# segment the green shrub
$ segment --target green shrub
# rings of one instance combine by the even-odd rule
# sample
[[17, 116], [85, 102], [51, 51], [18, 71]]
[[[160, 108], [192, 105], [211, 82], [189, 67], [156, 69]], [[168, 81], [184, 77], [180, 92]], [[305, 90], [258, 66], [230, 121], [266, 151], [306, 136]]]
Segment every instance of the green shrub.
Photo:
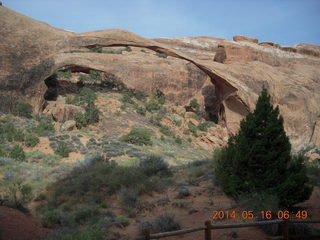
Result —
[[38, 121], [38, 125], [32, 129], [34, 132], [41, 136], [44, 136], [54, 132], [55, 131], [53, 122], [51, 118], [44, 116], [37, 116], [36, 119]]
[[23, 117], [30, 118], [32, 117], [32, 113], [33, 109], [31, 105], [27, 103], [22, 99], [18, 99], [18, 100], [14, 102], [12, 113], [15, 115]]
[[84, 114], [87, 124], [93, 124], [99, 122], [99, 118], [100, 112], [95, 105], [94, 102], [88, 102], [88, 103], [85, 109], [85, 114]]
[[102, 53], [103, 49], [102, 51], [102, 47], [96, 47], [88, 49], [92, 52], [101, 53]]
[[187, 197], [191, 195], [191, 193], [189, 189], [184, 187], [180, 187], [177, 189], [178, 193], [178, 198], [183, 198]]
[[87, 122], [86, 118], [84, 114], [80, 112], [78, 112], [75, 114], [75, 118], [76, 126], [79, 130], [80, 129], [86, 126], [87, 126], [88, 123]]
[[86, 87], [83, 87], [79, 92], [79, 99], [82, 104], [85, 103], [93, 102], [95, 101], [97, 97], [95, 92], [91, 89]]
[[192, 99], [189, 105], [194, 111], [199, 111], [200, 105], [200, 103], [199, 105], [196, 99]]
[[6, 157], [7, 155], [5, 151], [3, 150], [1, 144], [0, 147], [0, 157]]
[[176, 143], [180, 145], [182, 144], [182, 139], [180, 137], [176, 137], [174, 138], [175, 142]]
[[23, 142], [25, 138], [25, 135], [23, 131], [19, 129], [15, 129], [13, 133], [13, 140], [19, 142]]
[[83, 83], [81, 84], [87, 83], [85, 82], [90, 82], [91, 81], [91, 77], [85, 74], [81, 74], [79, 77], [79, 81]]
[[152, 100], [145, 103], [145, 106], [146, 110], [150, 112], [160, 110], [161, 106], [159, 105], [158, 101], [157, 101], [153, 99]]
[[107, 208], [108, 206], [109, 205], [105, 202], [101, 202], [99, 205], [100, 208]]
[[132, 50], [130, 46], [126, 46], [124, 50], [124, 51], [131, 52]]
[[22, 184], [21, 188], [20, 189], [22, 200], [22, 202], [26, 202], [31, 200], [32, 196], [33, 189], [32, 185], [28, 184]]
[[59, 78], [70, 79], [72, 75], [71, 71], [56, 71], [55, 73], [58, 79]]
[[24, 152], [23, 148], [19, 145], [14, 145], [10, 152], [9, 157], [20, 161], [24, 161], [26, 158], [25, 152]]
[[26, 146], [29, 147], [35, 147], [39, 142], [39, 138], [37, 136], [30, 134], [26, 134], [24, 140]]
[[115, 221], [119, 223], [125, 227], [129, 225], [130, 223], [130, 221], [127, 217], [123, 216], [117, 216], [115, 219]]
[[89, 73], [90, 77], [93, 82], [96, 82], [100, 80], [101, 76], [100, 77], [100, 72], [95, 70], [90, 70]]
[[61, 223], [61, 218], [60, 213], [56, 210], [48, 210], [42, 215], [41, 219], [41, 222], [42, 226], [47, 228], [51, 228], [57, 225], [60, 225]]
[[137, 106], [136, 108], [136, 112], [141, 115], [144, 116], [146, 115], [146, 108], [144, 107]]
[[54, 150], [55, 154], [56, 154], [62, 157], [68, 157], [70, 152], [70, 151], [65, 142], [61, 141], [57, 143], [59, 144], [58, 145], [56, 149]]
[[133, 94], [133, 95], [136, 99], [141, 101], [145, 100], [148, 96], [146, 93], [138, 91], [134, 91]]
[[171, 130], [169, 126], [164, 125], [160, 125], [160, 132], [167, 136], [173, 136], [173, 132]]
[[134, 100], [130, 97], [132, 97], [132, 95], [128, 93], [123, 93], [123, 95], [121, 99], [119, 100], [122, 101], [124, 103], [135, 104]]
[[172, 119], [172, 121], [176, 126], [180, 127], [182, 124], [182, 120]]
[[82, 223], [86, 222], [91, 219], [95, 217], [98, 213], [98, 209], [95, 207], [87, 206], [83, 206], [77, 209], [76, 208], [75, 215], [75, 219], [77, 223]]
[[157, 175], [166, 175], [170, 173], [169, 167], [168, 163], [164, 161], [162, 157], [155, 155], [150, 155], [145, 159], [140, 161], [139, 165], [139, 169], [146, 175], [148, 176]]
[[163, 53], [156, 53], [155, 55], [162, 58], [167, 58], [167, 55]]
[[214, 123], [209, 121], [205, 121], [205, 122], [199, 124], [198, 127], [199, 130], [207, 132], [210, 127], [214, 126]]
[[141, 146], [144, 145], [152, 145], [151, 135], [150, 131], [149, 131], [145, 129], [134, 128], [127, 134], [121, 137], [120, 140], [121, 141], [137, 145]]
[[190, 132], [191, 132], [194, 137], [198, 137], [197, 131], [197, 127], [190, 123], [188, 123], [188, 127]]
[[107, 73], [101, 80], [100, 86], [112, 89], [117, 88], [115, 89], [121, 90], [125, 89], [125, 85], [120, 81], [119, 81], [115, 75], [111, 73]]
[[156, 126], [160, 127], [161, 125], [161, 120], [163, 119], [163, 115], [162, 115], [158, 113], [151, 115], [149, 119], [149, 122]]
[[138, 189], [132, 188], [122, 188], [119, 193], [120, 202], [122, 205], [123, 206], [127, 208], [133, 208], [137, 206], [139, 202], [138, 200], [138, 196], [139, 192]]

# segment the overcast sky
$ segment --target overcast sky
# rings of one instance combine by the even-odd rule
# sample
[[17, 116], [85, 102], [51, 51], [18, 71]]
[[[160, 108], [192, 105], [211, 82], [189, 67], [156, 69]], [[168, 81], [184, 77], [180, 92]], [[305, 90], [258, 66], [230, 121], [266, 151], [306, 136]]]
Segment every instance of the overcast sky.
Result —
[[83, 32], [113, 28], [124, 29], [148, 38], [168, 37], [213, 36], [231, 40], [233, 35], [244, 35], [258, 38], [260, 42], [265, 41], [270, 41], [285, 45], [290, 45], [298, 43], [305, 43], [320, 44], [320, 0], [201, 0], [1, 0], [5, 6], [38, 20], [46, 22], [52, 26], [78, 32]]

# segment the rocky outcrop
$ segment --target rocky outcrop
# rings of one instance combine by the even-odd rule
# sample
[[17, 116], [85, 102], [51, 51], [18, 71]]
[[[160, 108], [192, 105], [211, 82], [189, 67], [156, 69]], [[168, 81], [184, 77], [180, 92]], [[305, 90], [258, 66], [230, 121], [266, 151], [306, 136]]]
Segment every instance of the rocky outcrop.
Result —
[[226, 52], [224, 47], [225, 46], [219, 45], [214, 58], [213, 61], [221, 63], [224, 63], [225, 62], [227, 57]]
[[71, 120], [74, 120], [75, 118], [76, 113], [83, 113], [86, 111], [81, 107], [70, 104], [66, 104], [63, 97], [59, 97], [56, 101], [49, 101], [48, 104], [44, 110], [43, 113], [47, 115], [52, 117], [53, 120], [61, 124]]
[[233, 40], [237, 42], [242, 41], [254, 43], [258, 43], [258, 39], [250, 37], [243, 36], [239, 35], [236, 36], [235, 37], [234, 35]]
[[[296, 149], [310, 143], [319, 144], [318, 132], [313, 129], [320, 113], [319, 79], [320, 73], [319, 46], [302, 44], [283, 48], [258, 45], [258, 39], [236, 36], [233, 41], [210, 37], [163, 39], [146, 39], [132, 33], [120, 30], [105, 30], [78, 34], [54, 28], [44, 23], [38, 22], [1, 6], [0, 11], [0, 35], [3, 36], [0, 45], [1, 56], [0, 61], [0, 111], [7, 111], [11, 109], [12, 100], [21, 97], [31, 103], [37, 112], [43, 111], [45, 104], [44, 95], [47, 89], [45, 80], [59, 69], [70, 69], [74, 71], [87, 71], [94, 69], [113, 74], [128, 87], [151, 93], [161, 90], [169, 100], [181, 104], [188, 104], [191, 98], [195, 98], [205, 107], [209, 117], [215, 120], [232, 132], [238, 129], [240, 120], [250, 111], [254, 110], [255, 102], [263, 85], [267, 87], [272, 96], [273, 104], [278, 105], [285, 121], [285, 127]], [[218, 62], [212, 61], [219, 52], [219, 45], [224, 47], [227, 58]], [[55, 110], [56, 119], [69, 119], [65, 110]], [[88, 50], [100, 47], [106, 51], [101, 53]], [[117, 51], [129, 45], [133, 51]]]

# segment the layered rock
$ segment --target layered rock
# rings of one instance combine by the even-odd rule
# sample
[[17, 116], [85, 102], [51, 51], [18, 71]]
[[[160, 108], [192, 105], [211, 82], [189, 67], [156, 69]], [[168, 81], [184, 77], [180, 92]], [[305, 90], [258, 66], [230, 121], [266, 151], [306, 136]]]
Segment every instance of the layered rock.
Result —
[[[169, 100], [181, 104], [186, 104], [193, 98], [197, 98], [199, 102], [205, 106], [210, 117], [215, 119], [232, 133], [238, 129], [240, 120], [250, 111], [254, 110], [255, 102], [263, 85], [268, 88], [274, 104], [278, 105], [285, 121], [285, 127], [296, 149], [306, 144], [315, 144], [320, 147], [319, 130], [316, 124], [320, 117], [319, 95], [318, 91], [320, 83], [319, 79], [320, 71], [319, 46], [303, 44], [285, 47], [268, 44], [259, 45], [257, 39], [236, 36], [233, 41], [210, 37], [163, 39], [146, 39], [129, 32], [120, 30], [105, 30], [78, 34], [54, 28], [44, 23], [36, 21], [1, 6], [0, 11], [0, 35], [3, 36], [0, 45], [1, 56], [0, 61], [0, 110], [9, 111], [15, 98], [22, 97], [33, 105], [36, 112], [42, 111], [45, 105], [44, 95], [47, 89], [44, 81], [59, 69], [71, 69], [75, 71], [80, 71], [94, 69], [114, 74], [119, 79], [128, 87], [152, 93], [158, 90], [162, 91]], [[113, 54], [90, 52], [89, 49], [100, 47], [116, 48], [130, 46], [134, 51], [120, 54]], [[219, 54], [219, 46], [223, 46], [227, 58], [216, 61], [212, 60]]]

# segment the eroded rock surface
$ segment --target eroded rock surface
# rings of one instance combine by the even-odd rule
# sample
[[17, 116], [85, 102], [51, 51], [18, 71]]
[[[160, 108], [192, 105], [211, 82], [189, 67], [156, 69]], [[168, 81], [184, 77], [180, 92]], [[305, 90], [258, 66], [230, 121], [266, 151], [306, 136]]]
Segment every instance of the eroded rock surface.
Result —
[[[292, 46], [279, 46], [275, 44], [259, 44], [257, 39], [242, 37], [235, 37], [233, 41], [210, 37], [181, 38], [169, 39], [147, 39], [126, 31], [118, 30], [105, 30], [78, 34], [54, 28], [44, 23], [36, 21], [1, 6], [0, 11], [0, 35], [3, 39], [0, 43], [0, 110], [9, 111], [12, 107], [12, 103], [16, 98], [21, 97], [32, 104], [36, 112], [42, 111], [45, 105], [44, 95], [47, 89], [44, 80], [51, 76], [56, 70], [63, 68], [84, 69], [94, 69], [114, 74], [119, 79], [128, 87], [152, 93], [158, 90], [162, 91], [169, 100], [181, 104], [187, 104], [192, 98], [196, 98], [206, 109], [208, 114], [231, 132], [238, 130], [240, 120], [250, 111], [252, 111], [262, 86], [268, 87], [274, 104], [278, 105], [285, 121], [285, 127], [296, 150], [307, 144], [314, 144], [320, 146], [320, 135], [317, 122], [320, 115], [320, 95], [318, 90], [320, 86], [320, 47], [308, 44], [300, 44]], [[133, 51], [114, 54], [91, 52], [87, 49], [98, 47], [116, 48], [130, 46]], [[219, 51], [219, 46], [223, 46], [227, 58], [222, 61], [212, 61]]]

